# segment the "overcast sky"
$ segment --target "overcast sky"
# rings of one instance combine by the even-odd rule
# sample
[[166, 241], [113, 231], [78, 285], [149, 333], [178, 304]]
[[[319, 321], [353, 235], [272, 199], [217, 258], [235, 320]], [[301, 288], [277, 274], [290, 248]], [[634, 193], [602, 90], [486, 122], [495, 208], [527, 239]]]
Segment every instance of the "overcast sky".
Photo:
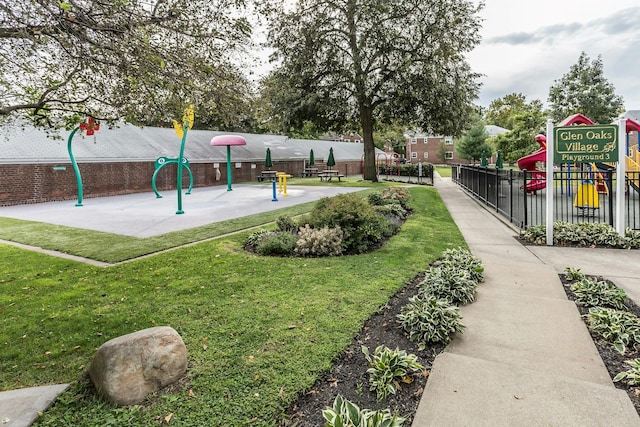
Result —
[[486, 0], [485, 8], [481, 13], [483, 20], [482, 43], [467, 56], [474, 71], [483, 74], [479, 104], [486, 107], [493, 100], [513, 92], [525, 94], [528, 100], [538, 99], [546, 105], [549, 91], [555, 80], [561, 79], [577, 61], [583, 50], [592, 61], [601, 55], [606, 79], [614, 85], [617, 94], [623, 97], [625, 109], [640, 109], [640, 0], [539, 0], [533, 1], [511, 0]]

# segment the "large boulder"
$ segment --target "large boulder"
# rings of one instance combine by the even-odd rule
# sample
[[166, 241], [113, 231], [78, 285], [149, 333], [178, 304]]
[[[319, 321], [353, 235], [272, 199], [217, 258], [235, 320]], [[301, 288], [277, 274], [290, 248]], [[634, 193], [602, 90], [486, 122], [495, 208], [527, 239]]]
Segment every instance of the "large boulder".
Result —
[[178, 380], [185, 374], [187, 366], [187, 357], [186, 348], [181, 337], [173, 328], [166, 326], [161, 326], [143, 330], [115, 338], [103, 344], [98, 350], [89, 369], [90, 376], [97, 390], [113, 403], [120, 405], [131, 405], [141, 403], [148, 394], [156, 391]]

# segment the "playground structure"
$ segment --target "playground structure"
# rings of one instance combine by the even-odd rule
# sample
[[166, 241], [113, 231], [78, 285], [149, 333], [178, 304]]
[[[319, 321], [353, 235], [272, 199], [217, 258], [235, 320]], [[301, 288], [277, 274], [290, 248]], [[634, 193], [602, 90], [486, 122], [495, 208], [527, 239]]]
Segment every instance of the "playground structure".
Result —
[[[601, 172], [614, 170], [614, 164], [602, 163], [590, 163], [586, 165], [585, 178], [579, 187], [574, 202], [575, 207], [588, 213], [599, 207], [599, 201], [598, 194], [608, 194], [609, 189]], [[517, 164], [520, 170], [531, 171], [531, 178], [526, 184], [524, 190], [528, 193], [536, 194], [537, 191], [546, 188], [546, 172], [537, 164], [546, 162], [546, 137], [538, 134], [535, 138], [541, 148], [531, 154], [518, 159]], [[640, 124], [631, 119], [627, 118], [626, 123], [627, 142], [626, 153], [626, 161], [627, 181], [631, 187], [640, 193], [640, 154], [637, 143], [629, 147], [628, 134], [633, 131], [640, 132]], [[594, 125], [593, 121], [581, 114], [573, 114], [558, 124], [558, 126], [587, 125]]]
[[79, 207], [83, 206], [83, 187], [81, 174], [78, 166], [72, 151], [72, 140], [77, 131], [85, 131], [87, 136], [90, 136], [100, 129], [100, 123], [93, 117], [88, 117], [86, 122], [81, 123], [73, 129], [68, 138], [67, 148], [71, 163], [75, 173], [78, 190], [78, 200], [75, 206]]

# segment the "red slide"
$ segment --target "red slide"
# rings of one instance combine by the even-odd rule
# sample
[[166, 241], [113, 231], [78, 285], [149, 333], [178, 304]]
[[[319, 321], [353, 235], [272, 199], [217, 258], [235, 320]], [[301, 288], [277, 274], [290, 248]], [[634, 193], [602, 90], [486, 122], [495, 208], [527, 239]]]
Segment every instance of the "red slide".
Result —
[[532, 178], [526, 185], [526, 189], [527, 193], [535, 192], [544, 189], [546, 186], [546, 175], [545, 171], [536, 168], [536, 163], [541, 162], [546, 162], [546, 136], [539, 134], [535, 138], [541, 147], [540, 149], [531, 154], [518, 159], [517, 164], [520, 170], [526, 170], [532, 173]]

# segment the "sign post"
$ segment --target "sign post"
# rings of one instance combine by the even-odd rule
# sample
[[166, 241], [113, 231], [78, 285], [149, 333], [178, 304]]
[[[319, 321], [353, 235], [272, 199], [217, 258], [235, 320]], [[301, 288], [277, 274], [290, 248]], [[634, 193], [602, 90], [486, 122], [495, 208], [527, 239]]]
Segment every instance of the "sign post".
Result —
[[546, 205], [546, 241], [548, 246], [553, 246], [553, 235], [554, 213], [553, 207], [554, 205], [554, 190], [553, 192], [554, 184], [553, 166], [554, 162], [554, 145], [555, 147], [554, 138], [554, 127], [552, 119], [547, 119], [547, 138], [546, 161], [546, 186], [547, 190]]
[[616, 187], [616, 230], [620, 236], [625, 236], [625, 196], [626, 159], [626, 125], [627, 121], [624, 117], [618, 120], [618, 126], [619, 130], [618, 135], [618, 147], [623, 147], [622, 149], [618, 148], [618, 161], [616, 173], [617, 178]]

